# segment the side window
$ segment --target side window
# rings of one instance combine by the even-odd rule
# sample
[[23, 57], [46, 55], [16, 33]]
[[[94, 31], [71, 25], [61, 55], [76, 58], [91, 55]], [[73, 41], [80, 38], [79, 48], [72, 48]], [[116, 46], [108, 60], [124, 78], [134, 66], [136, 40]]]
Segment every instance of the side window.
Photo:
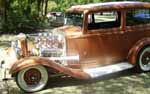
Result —
[[120, 12], [114, 11], [110, 12], [103, 12], [93, 13], [88, 15], [88, 30], [99, 29], [104, 29], [108, 28], [119, 27], [120, 25]]
[[132, 11], [127, 11], [126, 21], [126, 25], [129, 26], [139, 25], [142, 24], [148, 24], [149, 23], [150, 25], [150, 10], [130, 10]]

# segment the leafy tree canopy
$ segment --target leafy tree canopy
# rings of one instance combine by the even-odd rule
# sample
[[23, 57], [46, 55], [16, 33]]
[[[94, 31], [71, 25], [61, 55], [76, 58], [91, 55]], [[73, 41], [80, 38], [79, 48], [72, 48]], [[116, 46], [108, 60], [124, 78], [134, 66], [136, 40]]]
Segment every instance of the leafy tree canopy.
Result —
[[[46, 24], [46, 15], [48, 12], [55, 11], [64, 11], [64, 9], [65, 9], [72, 6], [73, 5], [85, 4], [90, 3], [108, 2], [111, 1], [121, 1], [119, 0], [0, 0], [0, 13], [2, 20], [1, 22], [2, 26], [0, 26], [2, 29], [0, 32], [2, 31], [11, 32], [15, 32], [26, 31], [30, 30], [34, 31], [34, 29], [39, 28], [45, 28]], [[141, 0], [139, 1], [148, 1], [149, 3], [149, 0]], [[123, 1], [125, 0], [121, 0]], [[138, 2], [139, 0], [137, 0]]]

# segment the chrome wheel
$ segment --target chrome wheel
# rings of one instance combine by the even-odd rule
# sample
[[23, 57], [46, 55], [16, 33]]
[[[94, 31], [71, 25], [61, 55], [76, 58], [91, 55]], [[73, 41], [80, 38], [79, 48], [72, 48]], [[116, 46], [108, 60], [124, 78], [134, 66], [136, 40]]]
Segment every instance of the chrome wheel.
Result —
[[47, 85], [48, 79], [48, 73], [45, 67], [38, 65], [34, 66], [32, 66], [24, 69], [19, 72], [17, 76], [17, 79], [16, 80], [19, 87], [23, 90], [27, 92], [33, 92], [38, 91], [42, 89]]
[[147, 47], [143, 49], [139, 55], [139, 66], [142, 71], [150, 71], [150, 47]]

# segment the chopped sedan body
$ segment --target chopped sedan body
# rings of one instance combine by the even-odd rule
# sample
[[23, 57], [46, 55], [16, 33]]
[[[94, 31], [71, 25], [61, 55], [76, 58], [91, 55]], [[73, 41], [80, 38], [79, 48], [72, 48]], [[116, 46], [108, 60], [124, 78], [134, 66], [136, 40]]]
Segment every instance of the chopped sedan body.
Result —
[[16, 78], [16, 82], [21, 89], [27, 92], [34, 92], [43, 89], [46, 85], [49, 77], [60, 76], [69, 76], [80, 79], [90, 79], [98, 77], [120, 71], [135, 67], [139, 70], [144, 71], [150, 71], [150, 3], [146, 2], [137, 2], [125, 1], [123, 2], [112, 2], [93, 4], [81, 5], [73, 6], [65, 11], [64, 26], [56, 28], [48, 32], [32, 35], [28, 35], [22, 34], [18, 35], [16, 40], [12, 43], [11, 52], [15, 52], [15, 58], [11, 67], [10, 70], [11, 75]]

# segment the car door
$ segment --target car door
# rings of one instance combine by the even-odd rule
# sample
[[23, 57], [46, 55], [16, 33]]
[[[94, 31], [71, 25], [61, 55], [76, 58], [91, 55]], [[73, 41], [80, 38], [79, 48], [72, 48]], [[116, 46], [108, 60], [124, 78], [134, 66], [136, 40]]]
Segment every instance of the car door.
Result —
[[[84, 68], [98, 67], [101, 66], [108, 65], [121, 62], [124, 61], [126, 61], [126, 57], [128, 53], [128, 47], [126, 46], [129, 43], [120, 27], [120, 19], [121, 13], [113, 11], [109, 12], [101, 12], [89, 14], [88, 21], [88, 29], [86, 33], [73, 39], [71, 39], [70, 43], [72, 43], [72, 46], [70, 52], [74, 53], [79, 54], [80, 58], [80, 63], [83, 69]], [[94, 17], [91, 17], [92, 16]]]

